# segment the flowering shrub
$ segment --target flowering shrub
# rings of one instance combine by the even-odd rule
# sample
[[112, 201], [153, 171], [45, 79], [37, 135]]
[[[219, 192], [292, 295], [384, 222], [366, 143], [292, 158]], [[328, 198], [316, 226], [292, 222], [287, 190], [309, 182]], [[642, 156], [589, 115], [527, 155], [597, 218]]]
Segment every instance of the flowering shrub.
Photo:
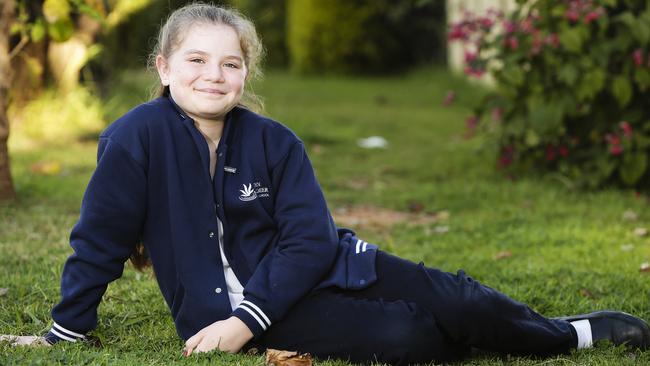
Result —
[[468, 133], [478, 128], [486, 133], [498, 152], [498, 166], [510, 173], [522, 173], [541, 170], [559, 173], [564, 179], [583, 186], [597, 187], [612, 183], [642, 189], [650, 179], [650, 163], [647, 158], [650, 147], [650, 2], [631, 0], [539, 0], [535, 1], [518, 1], [517, 9], [508, 15], [492, 10], [482, 17], [466, 12], [461, 21], [450, 26], [448, 40], [462, 42], [465, 52], [465, 73], [478, 78], [489, 72], [495, 80], [495, 89], [478, 103], [467, 122]]

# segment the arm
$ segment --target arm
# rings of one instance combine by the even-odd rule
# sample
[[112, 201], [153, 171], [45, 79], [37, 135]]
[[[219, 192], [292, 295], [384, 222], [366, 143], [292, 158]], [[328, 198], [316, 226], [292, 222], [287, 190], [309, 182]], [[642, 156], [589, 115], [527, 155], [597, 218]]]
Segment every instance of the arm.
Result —
[[109, 282], [121, 277], [124, 265], [140, 235], [146, 209], [146, 178], [143, 165], [134, 159], [132, 155], [119, 144], [107, 138], [102, 138], [98, 148], [98, 165], [89, 183], [83, 199], [79, 221], [72, 230], [70, 240], [74, 253], [67, 260], [63, 270], [61, 282], [61, 302], [52, 309], [54, 324], [46, 338], [51, 344], [61, 340], [74, 341], [85, 338], [85, 333], [95, 328], [97, 323], [97, 308]]
[[272, 185], [275, 202], [274, 217], [279, 233], [278, 243], [259, 264], [245, 287], [245, 300], [231, 314], [246, 324], [255, 336], [259, 336], [274, 322], [283, 318], [291, 306], [313, 289], [328, 271], [332, 265], [338, 249], [338, 236], [323, 195], [301, 142], [295, 142], [284, 157], [272, 168]]

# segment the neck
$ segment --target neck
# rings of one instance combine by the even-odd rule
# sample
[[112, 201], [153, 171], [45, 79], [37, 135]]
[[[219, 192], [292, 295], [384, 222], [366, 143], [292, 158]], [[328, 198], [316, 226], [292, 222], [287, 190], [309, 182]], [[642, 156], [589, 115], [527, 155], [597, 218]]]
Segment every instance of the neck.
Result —
[[204, 136], [208, 138], [214, 142], [218, 142], [221, 137], [223, 129], [224, 121], [222, 120], [211, 120], [195, 118], [194, 119], [196, 126], [201, 132]]

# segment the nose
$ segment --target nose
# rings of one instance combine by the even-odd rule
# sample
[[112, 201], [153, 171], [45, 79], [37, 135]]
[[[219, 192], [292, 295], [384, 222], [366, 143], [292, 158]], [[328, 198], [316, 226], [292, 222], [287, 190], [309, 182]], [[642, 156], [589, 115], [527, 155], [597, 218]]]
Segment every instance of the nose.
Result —
[[209, 81], [220, 82], [224, 82], [225, 80], [223, 76], [223, 71], [220, 66], [221, 65], [216, 64], [218, 65], [209, 65], [206, 69], [205, 76], [204, 74], [205, 79]]

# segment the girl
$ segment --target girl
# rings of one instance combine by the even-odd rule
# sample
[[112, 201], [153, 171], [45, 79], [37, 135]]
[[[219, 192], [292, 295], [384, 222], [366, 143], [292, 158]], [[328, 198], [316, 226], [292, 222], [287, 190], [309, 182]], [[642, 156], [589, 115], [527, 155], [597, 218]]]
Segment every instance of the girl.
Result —
[[97, 325], [97, 307], [109, 282], [121, 277], [124, 262], [133, 254], [150, 256], [159, 286], [174, 319], [178, 334], [186, 341], [184, 354], [216, 350], [235, 352], [254, 347], [294, 350], [357, 362], [376, 361], [397, 364], [449, 360], [463, 357], [471, 347], [511, 353], [543, 355], [564, 352], [603, 339], [642, 348], [650, 343], [650, 332], [644, 321], [624, 313], [602, 312], [565, 319], [548, 319], [460, 272], [454, 275], [399, 259], [356, 237], [352, 231], [335, 227], [302, 143], [287, 127], [249, 111], [244, 84], [257, 74], [261, 47], [253, 25], [237, 12], [210, 5], [192, 4], [175, 11], [161, 29], [153, 58], [161, 83], [160, 97], [135, 108], [109, 126], [100, 136], [97, 167], [85, 193], [79, 220], [70, 234], [74, 251], [65, 264], [61, 284], [62, 301], [51, 311], [55, 323], [46, 337], [49, 343], [80, 340]]

